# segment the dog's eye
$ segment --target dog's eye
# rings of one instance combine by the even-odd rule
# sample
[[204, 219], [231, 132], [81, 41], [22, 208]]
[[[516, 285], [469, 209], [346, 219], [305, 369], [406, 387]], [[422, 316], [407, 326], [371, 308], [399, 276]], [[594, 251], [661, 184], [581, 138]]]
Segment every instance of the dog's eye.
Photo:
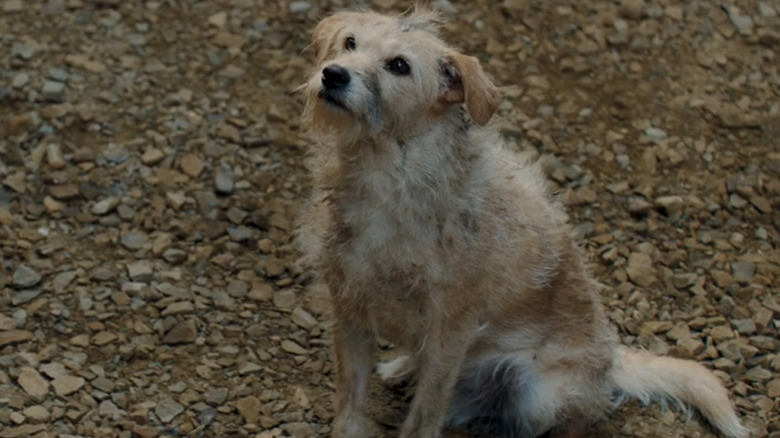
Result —
[[387, 62], [386, 66], [388, 70], [394, 74], [404, 76], [410, 74], [410, 67], [406, 61], [402, 58], [398, 57]]
[[350, 36], [345, 39], [344, 44], [344, 49], [348, 51], [353, 51], [356, 47], [356, 41], [354, 37]]

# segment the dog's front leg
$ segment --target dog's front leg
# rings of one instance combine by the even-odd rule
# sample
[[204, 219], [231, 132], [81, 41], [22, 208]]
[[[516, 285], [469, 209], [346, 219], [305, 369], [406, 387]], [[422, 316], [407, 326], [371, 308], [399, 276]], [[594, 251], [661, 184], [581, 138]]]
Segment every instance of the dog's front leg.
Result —
[[372, 351], [374, 339], [371, 333], [367, 330], [343, 318], [335, 327], [334, 340], [338, 371], [335, 403], [336, 411], [336, 418], [333, 434], [333, 438], [366, 438], [371, 436], [371, 430], [370, 423], [365, 414], [365, 409], [369, 379], [372, 371]]
[[[473, 332], [462, 322], [455, 324], [448, 324], [442, 316], [434, 317], [423, 344], [419, 346], [418, 359], [418, 381], [411, 407], [400, 434], [400, 438], [439, 438], [449, 408], [453, 390]], [[447, 316], [448, 321], [453, 317]]]

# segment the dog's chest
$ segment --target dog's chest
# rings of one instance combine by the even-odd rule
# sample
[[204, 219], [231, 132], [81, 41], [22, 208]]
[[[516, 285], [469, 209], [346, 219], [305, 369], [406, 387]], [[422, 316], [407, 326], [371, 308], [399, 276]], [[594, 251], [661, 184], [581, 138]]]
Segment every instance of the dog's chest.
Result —
[[376, 172], [354, 182], [353, 186], [346, 189], [350, 196], [342, 196], [334, 211], [337, 227], [337, 250], [342, 269], [351, 280], [363, 279], [370, 282], [397, 283], [401, 287], [409, 287], [409, 283], [436, 282], [450, 270], [451, 260], [442, 253], [442, 234], [451, 215], [448, 210], [439, 203], [432, 188], [419, 186], [409, 182], [407, 174], [388, 172]]

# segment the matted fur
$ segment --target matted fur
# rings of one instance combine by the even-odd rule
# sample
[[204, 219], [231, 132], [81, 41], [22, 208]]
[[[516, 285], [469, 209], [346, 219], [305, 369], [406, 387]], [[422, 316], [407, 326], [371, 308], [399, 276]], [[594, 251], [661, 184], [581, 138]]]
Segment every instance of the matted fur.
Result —
[[337, 13], [323, 20], [315, 30], [313, 44], [318, 65], [305, 88], [314, 138], [311, 166], [316, 185], [308, 211], [302, 215], [298, 239], [308, 262], [329, 286], [337, 319], [333, 334], [338, 364], [334, 437], [363, 438], [371, 435], [371, 423], [365, 415], [367, 385], [373, 366], [372, 352], [378, 335], [408, 350], [409, 355], [381, 368], [385, 378], [414, 373], [417, 387], [400, 437], [437, 438], [444, 424], [484, 427], [510, 436], [533, 437], [550, 431], [553, 436], [577, 436], [585, 423], [598, 419], [612, 407], [615, 393], [644, 399], [666, 398], [691, 404], [728, 437], [746, 436], [723, 387], [713, 374], [694, 362], [654, 356], [620, 347], [604, 316], [597, 289], [571, 237], [564, 210], [547, 192], [545, 179], [537, 166], [521, 161], [504, 149], [494, 129], [487, 125], [499, 102], [498, 92], [475, 59], [451, 49], [437, 36], [436, 15], [427, 10], [395, 17], [368, 12]]

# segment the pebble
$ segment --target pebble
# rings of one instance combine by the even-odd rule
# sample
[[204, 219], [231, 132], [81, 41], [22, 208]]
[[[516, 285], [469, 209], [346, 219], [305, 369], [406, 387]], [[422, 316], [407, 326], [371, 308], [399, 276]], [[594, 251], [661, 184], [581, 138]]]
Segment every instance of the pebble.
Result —
[[247, 396], [236, 401], [236, 408], [247, 424], [258, 424], [261, 412], [260, 411], [261, 405], [259, 399], [253, 396]]
[[175, 325], [168, 333], [166, 333], [162, 340], [165, 344], [175, 345], [180, 344], [185, 344], [194, 342], [197, 334], [197, 330], [194, 321], [188, 320]]
[[41, 90], [41, 93], [45, 100], [56, 103], [60, 103], [65, 101], [65, 84], [60, 82], [47, 80], [45, 81]]
[[14, 271], [12, 280], [15, 287], [20, 288], [29, 288], [34, 286], [40, 283], [43, 277], [36, 271], [30, 267], [24, 264], [22, 264]]
[[180, 404], [170, 398], [166, 398], [157, 403], [154, 408], [154, 412], [160, 420], [160, 421], [166, 424], [170, 423], [175, 417], [184, 412], [185, 408]]
[[233, 193], [234, 187], [234, 181], [232, 173], [228, 171], [221, 170], [216, 172], [215, 179], [215, 189], [218, 194], [225, 195], [229, 195]]
[[626, 268], [626, 272], [630, 280], [638, 286], [649, 287], [653, 285], [657, 280], [651, 257], [645, 253], [634, 252], [629, 255], [628, 264]]
[[50, 382], [55, 392], [58, 396], [63, 397], [74, 393], [80, 390], [86, 383], [85, 379], [81, 377], [66, 374], [64, 375], [59, 375]]
[[49, 382], [38, 373], [38, 371], [30, 367], [22, 367], [17, 382], [27, 394], [37, 401], [43, 401], [49, 393]]
[[293, 1], [289, 3], [289, 9], [290, 13], [297, 14], [303, 13], [308, 11], [312, 6], [310, 2], [306, 1]]
[[205, 167], [205, 165], [201, 159], [195, 154], [191, 153], [187, 153], [181, 156], [180, 163], [181, 168], [184, 173], [192, 178], [197, 178], [201, 174]]
[[[94, 215], [102, 216], [114, 211], [119, 204], [121, 200], [117, 197], [108, 197], [101, 200], [94, 204], [91, 210]], [[129, 242], [132, 247], [136, 242], [132, 242], [132, 238], [130, 238], [131, 242]], [[123, 241], [123, 245], [127, 246]]]

